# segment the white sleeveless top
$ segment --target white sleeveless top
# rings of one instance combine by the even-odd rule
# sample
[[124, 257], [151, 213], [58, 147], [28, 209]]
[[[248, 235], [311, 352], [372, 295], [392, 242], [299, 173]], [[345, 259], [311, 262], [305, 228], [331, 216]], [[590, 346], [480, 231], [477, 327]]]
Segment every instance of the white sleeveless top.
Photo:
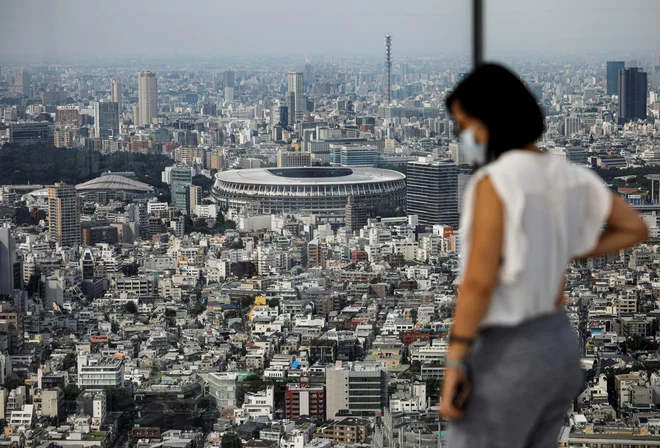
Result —
[[497, 285], [481, 327], [496, 326], [513, 326], [543, 314], [552, 312], [567, 265], [575, 256], [587, 253], [595, 246], [611, 208], [612, 196], [600, 177], [587, 168], [569, 163], [556, 156], [514, 149], [503, 154], [494, 162], [483, 167], [476, 172], [466, 187], [460, 225], [461, 243], [461, 278], [467, 264], [474, 203], [474, 188], [481, 178], [488, 175], [505, 208], [504, 236], [502, 252], [502, 264]]

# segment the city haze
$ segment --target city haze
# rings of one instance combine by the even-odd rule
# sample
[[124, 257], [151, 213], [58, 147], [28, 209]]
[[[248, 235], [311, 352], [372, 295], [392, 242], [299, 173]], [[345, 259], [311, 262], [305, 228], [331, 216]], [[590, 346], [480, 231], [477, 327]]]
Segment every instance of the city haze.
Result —
[[[502, 412], [476, 419], [483, 428], [504, 427], [499, 415], [543, 422], [554, 446], [626, 446], [660, 446], [660, 55], [657, 0], [546, 0], [485, 0], [485, 59], [510, 66], [530, 93], [497, 68], [488, 65], [458, 88], [472, 68], [472, 0], [240, 1], [0, 0], [0, 446], [54, 447], [71, 444], [94, 448], [431, 448], [451, 445], [445, 410], [450, 376], [464, 361], [454, 345], [503, 337], [506, 344], [533, 333], [544, 338], [524, 355], [496, 345], [482, 365], [508, 379], [495, 395], [508, 397]], [[469, 292], [475, 258], [497, 250], [501, 239], [507, 259], [516, 240], [527, 267], [487, 287], [492, 296]], [[521, 206], [521, 224], [488, 236], [490, 246], [470, 249], [471, 236], [498, 203]], [[622, 228], [641, 245], [600, 256], [603, 245]], [[499, 199], [481, 210], [483, 173], [491, 175]], [[445, 106], [451, 94], [475, 120], [458, 119]], [[594, 255], [567, 266], [562, 291], [557, 290], [567, 252]], [[642, 216], [616, 227], [623, 200]], [[487, 318], [463, 333], [465, 308]], [[547, 245], [539, 231], [562, 240], [558, 251]], [[575, 341], [574, 364], [557, 347], [568, 348]], [[528, 277], [546, 269], [554, 280]], [[494, 164], [480, 169], [475, 162], [489, 158]], [[564, 328], [559, 339], [545, 330]], [[482, 104], [468, 108], [470, 94]]]
[[[0, 52], [0, 57], [27, 56], [47, 59], [69, 56], [203, 55], [208, 56], [273, 56], [284, 55], [379, 56], [382, 52], [382, 35], [389, 33], [394, 36], [393, 53], [395, 57], [459, 55], [470, 56], [470, 1], [388, 1], [366, 0], [358, 2], [340, 0], [330, 3], [289, 0], [282, 2], [259, 0], [231, 2], [189, 1], [184, 4], [168, 0], [93, 2], [77, 0], [43, 2], [36, 0], [4, 1], [0, 24], [6, 37]], [[557, 54], [580, 52], [596, 52], [616, 56], [619, 52], [654, 52], [653, 45], [660, 41], [659, 2], [652, 0], [632, 0], [624, 3], [616, 0], [529, 2], [521, 0], [486, 0], [486, 56], [495, 57], [499, 54], [551, 52]]]

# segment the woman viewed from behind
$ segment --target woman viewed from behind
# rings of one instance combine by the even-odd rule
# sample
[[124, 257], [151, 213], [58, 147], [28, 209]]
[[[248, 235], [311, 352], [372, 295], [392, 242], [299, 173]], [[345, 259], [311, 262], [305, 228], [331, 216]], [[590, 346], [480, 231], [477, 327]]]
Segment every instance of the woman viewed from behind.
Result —
[[[647, 237], [647, 229], [638, 215], [622, 200], [612, 195], [598, 176], [587, 168], [571, 164], [556, 156], [544, 154], [534, 145], [544, 131], [544, 117], [535, 99], [516, 75], [501, 66], [488, 64], [479, 67], [463, 80], [445, 102], [460, 129], [460, 149], [479, 167], [466, 188], [460, 228], [462, 241], [461, 281], [452, 328], [440, 409], [441, 415], [452, 420], [447, 438], [448, 448], [500, 447], [505, 448], [556, 448], [563, 417], [582, 382], [577, 342], [561, 302], [565, 269], [572, 260], [606, 254], [635, 245]], [[462, 407], [465, 390], [470, 390], [470, 398]]]

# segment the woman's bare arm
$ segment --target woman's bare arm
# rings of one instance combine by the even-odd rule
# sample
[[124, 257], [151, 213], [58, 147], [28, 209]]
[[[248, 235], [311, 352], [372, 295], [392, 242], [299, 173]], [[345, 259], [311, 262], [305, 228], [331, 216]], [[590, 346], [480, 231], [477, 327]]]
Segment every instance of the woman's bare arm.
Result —
[[[475, 189], [475, 195], [473, 219], [471, 225], [470, 246], [465, 274], [459, 290], [452, 330], [452, 334], [461, 338], [472, 338], [476, 335], [479, 326], [485, 315], [491, 300], [493, 290], [497, 282], [500, 266], [501, 254], [504, 236], [504, 212], [503, 205], [488, 176], [480, 180]], [[469, 348], [466, 344], [452, 343], [449, 348], [448, 359], [463, 359]]]
[[612, 195], [612, 205], [610, 214], [606, 222], [607, 228], [602, 234], [597, 244], [589, 253], [576, 257], [576, 259], [583, 259], [596, 256], [604, 255], [615, 252], [619, 250], [631, 247], [639, 243], [648, 237], [648, 228], [641, 218], [622, 198]]

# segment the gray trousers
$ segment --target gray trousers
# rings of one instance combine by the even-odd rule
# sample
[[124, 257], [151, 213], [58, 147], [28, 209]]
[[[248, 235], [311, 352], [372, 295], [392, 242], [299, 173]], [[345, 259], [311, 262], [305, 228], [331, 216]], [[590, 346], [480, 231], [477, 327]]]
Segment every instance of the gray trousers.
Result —
[[564, 416], [583, 382], [577, 340], [564, 311], [559, 310], [514, 327], [497, 327], [481, 331], [465, 362], [472, 378], [472, 396], [461, 419], [451, 422], [443, 446], [449, 448], [556, 448]]

